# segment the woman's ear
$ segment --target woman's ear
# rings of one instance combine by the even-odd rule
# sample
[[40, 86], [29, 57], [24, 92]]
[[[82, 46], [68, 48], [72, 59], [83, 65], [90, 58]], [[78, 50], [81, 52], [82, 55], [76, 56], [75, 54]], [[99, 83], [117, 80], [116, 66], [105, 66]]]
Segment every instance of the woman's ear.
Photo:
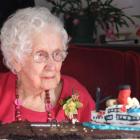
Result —
[[15, 59], [14, 58], [12, 62], [13, 68], [14, 68], [16, 73], [20, 72], [21, 70], [21, 63], [18, 63], [20, 62]]

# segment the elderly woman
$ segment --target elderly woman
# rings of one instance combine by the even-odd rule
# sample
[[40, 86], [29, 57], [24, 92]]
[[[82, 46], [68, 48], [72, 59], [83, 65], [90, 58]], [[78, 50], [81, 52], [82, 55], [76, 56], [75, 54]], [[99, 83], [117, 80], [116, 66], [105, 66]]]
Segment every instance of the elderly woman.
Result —
[[90, 112], [95, 108], [95, 104], [88, 92], [78, 81], [71, 77], [65, 75], [61, 75], [61, 69], [62, 63], [65, 59], [67, 55], [67, 50], [68, 36], [60, 20], [50, 13], [47, 8], [39, 7], [35, 7], [33, 8], [28, 8], [20, 10], [10, 17], [8, 19], [3, 26], [1, 33], [1, 49], [4, 56], [5, 63], [12, 72], [2, 73], [0, 75], [0, 121], [3, 122], [24, 121], [26, 120], [32, 122], [47, 122], [55, 119], [59, 122], [65, 120], [71, 120], [74, 118], [81, 122], [88, 121], [90, 120]]

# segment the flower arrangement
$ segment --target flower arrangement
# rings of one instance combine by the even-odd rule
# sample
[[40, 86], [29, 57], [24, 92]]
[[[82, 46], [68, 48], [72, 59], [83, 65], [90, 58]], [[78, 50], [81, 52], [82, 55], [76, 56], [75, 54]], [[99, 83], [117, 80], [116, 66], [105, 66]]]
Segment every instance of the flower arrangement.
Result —
[[68, 99], [62, 100], [60, 100], [60, 105], [62, 105], [65, 115], [71, 120], [75, 118], [75, 115], [79, 114], [78, 113], [78, 109], [82, 107], [84, 105], [80, 102], [79, 97], [79, 95], [77, 91], [73, 90], [72, 91], [72, 96], [67, 98]]

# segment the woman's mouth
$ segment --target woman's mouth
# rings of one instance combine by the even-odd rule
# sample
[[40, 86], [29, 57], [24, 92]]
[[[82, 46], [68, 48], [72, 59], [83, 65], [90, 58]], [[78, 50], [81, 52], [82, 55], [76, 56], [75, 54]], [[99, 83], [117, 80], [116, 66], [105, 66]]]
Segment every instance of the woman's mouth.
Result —
[[43, 77], [43, 79], [50, 80], [55, 78], [55, 76], [45, 76], [47, 77]]

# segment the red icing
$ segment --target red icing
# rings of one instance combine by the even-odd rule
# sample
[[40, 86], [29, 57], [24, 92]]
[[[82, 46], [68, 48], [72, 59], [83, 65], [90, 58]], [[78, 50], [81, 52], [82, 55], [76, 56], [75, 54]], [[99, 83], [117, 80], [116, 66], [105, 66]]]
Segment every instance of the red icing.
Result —
[[119, 91], [118, 100], [119, 105], [120, 104], [127, 105], [127, 98], [130, 97], [131, 91], [130, 89], [124, 89]]

